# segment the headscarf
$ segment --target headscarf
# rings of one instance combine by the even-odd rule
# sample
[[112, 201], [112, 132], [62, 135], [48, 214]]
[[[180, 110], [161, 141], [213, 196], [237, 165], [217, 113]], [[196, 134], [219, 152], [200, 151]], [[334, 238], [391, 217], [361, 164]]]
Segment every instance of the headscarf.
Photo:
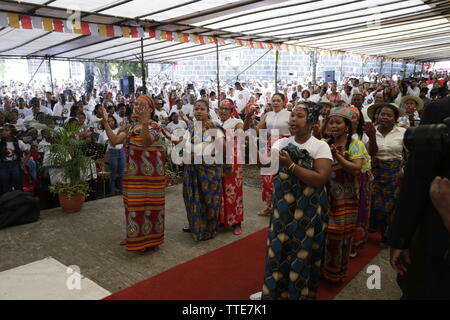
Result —
[[[150, 107], [154, 110], [155, 110], [155, 105], [153, 99], [146, 95], [140, 95], [136, 100], [140, 98], [141, 98], [147, 102]], [[134, 111], [133, 114], [132, 113], [131, 118], [135, 119], [139, 117]]]
[[297, 108], [298, 107], [306, 109], [308, 115], [307, 122], [307, 123], [312, 124], [310, 123], [315, 123], [318, 121], [324, 107], [322, 105], [303, 101], [305, 102], [299, 102], [293, 109]]
[[237, 113], [236, 106], [232, 101], [228, 99], [225, 99], [220, 102], [220, 105], [224, 105], [232, 109], [232, 115], [235, 117], [239, 117], [239, 114]]
[[329, 115], [330, 119], [332, 116], [339, 116], [350, 120], [351, 122], [352, 118], [353, 112], [350, 108], [344, 107], [336, 107], [332, 109], [331, 110]]

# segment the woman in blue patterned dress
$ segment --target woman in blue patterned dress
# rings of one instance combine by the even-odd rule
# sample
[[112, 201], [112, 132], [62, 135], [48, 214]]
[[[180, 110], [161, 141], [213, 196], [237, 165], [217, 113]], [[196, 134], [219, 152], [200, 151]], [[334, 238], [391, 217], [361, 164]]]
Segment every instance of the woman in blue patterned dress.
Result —
[[[184, 168], [183, 195], [189, 224], [189, 228], [184, 228], [183, 231], [191, 233], [195, 241], [208, 240], [214, 238], [218, 225], [222, 194], [222, 183], [224, 164], [215, 162], [207, 164], [203, 156], [206, 149], [214, 144], [215, 139], [219, 139], [219, 144], [223, 149], [223, 132], [218, 124], [209, 119], [209, 103], [203, 100], [198, 100], [194, 105], [194, 114], [195, 120], [189, 122], [187, 131], [184, 137], [181, 139], [174, 137], [166, 130], [162, 132], [176, 144], [183, 143], [186, 152], [190, 153], [191, 159], [190, 163], [185, 163]], [[208, 133], [215, 133], [216, 137], [214, 138]]]
[[331, 172], [332, 155], [328, 145], [312, 136], [313, 125], [317, 123], [321, 110], [320, 106], [307, 102], [300, 102], [292, 111], [289, 122], [289, 127], [292, 137], [278, 140], [272, 147], [273, 152], [279, 150], [279, 160], [280, 168], [274, 179], [273, 208], [268, 236], [268, 247], [266, 257], [266, 265], [262, 299], [283, 299], [296, 300], [315, 299], [320, 276], [320, 268], [323, 251], [328, 220], [328, 211], [327, 194], [325, 185]]

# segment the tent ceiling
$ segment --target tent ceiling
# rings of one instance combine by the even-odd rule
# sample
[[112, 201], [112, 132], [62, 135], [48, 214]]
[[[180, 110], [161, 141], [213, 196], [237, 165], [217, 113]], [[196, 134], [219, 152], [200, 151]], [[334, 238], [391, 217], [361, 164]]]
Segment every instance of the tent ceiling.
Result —
[[[81, 21], [102, 24], [141, 25], [168, 31], [174, 31], [248, 40], [278, 42], [331, 50], [345, 51], [365, 55], [380, 55], [396, 58], [423, 60], [432, 60], [450, 57], [450, 1], [442, 0], [317, 0], [154, 0], [32, 0], [22, 1], [0, 0], [0, 11], [11, 12], [47, 17], [66, 19], [73, 13], [67, 9], [81, 11]], [[139, 61], [141, 52], [141, 40], [125, 38], [108, 38], [32, 30], [13, 29], [8, 27], [0, 30], [0, 56], [36, 57], [49, 56], [61, 59]], [[144, 41], [144, 57], [147, 62], [167, 62], [215, 51], [215, 45], [199, 45], [191, 43], [165, 42], [147, 38]], [[232, 50], [240, 47], [230, 44], [220, 46], [220, 50]]]

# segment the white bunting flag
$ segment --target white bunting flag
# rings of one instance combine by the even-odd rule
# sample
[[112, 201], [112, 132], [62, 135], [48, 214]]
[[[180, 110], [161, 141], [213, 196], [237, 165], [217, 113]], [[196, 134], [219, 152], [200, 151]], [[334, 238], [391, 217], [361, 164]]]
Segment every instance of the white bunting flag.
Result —
[[37, 17], [33, 16], [31, 17], [33, 29], [43, 29], [43, 22], [41, 17]]
[[92, 36], [99, 36], [99, 33], [98, 24], [96, 24], [90, 23], [89, 25], [90, 31]]
[[114, 25], [114, 32], [115, 36], [120, 37], [124, 36], [123, 35], [123, 34], [122, 30], [120, 26]]
[[7, 27], [8, 25], [8, 20], [7, 13], [1, 12], [0, 13], [0, 27]]

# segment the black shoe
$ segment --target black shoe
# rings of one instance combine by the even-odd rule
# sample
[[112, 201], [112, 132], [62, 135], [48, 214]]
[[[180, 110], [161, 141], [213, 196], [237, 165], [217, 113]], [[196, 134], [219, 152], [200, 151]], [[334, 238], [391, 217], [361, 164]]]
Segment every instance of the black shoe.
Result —
[[187, 233], [191, 233], [191, 229], [187, 227], [184, 227], [182, 230], [182, 231]]

